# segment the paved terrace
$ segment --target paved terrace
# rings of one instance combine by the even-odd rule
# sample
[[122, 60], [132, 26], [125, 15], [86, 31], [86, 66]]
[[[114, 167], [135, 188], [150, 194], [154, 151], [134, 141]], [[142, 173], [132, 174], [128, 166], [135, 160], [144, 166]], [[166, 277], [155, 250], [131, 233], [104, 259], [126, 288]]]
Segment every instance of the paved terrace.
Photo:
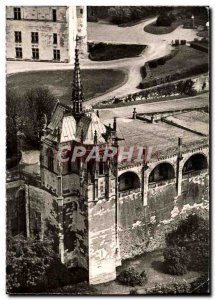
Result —
[[[126, 147], [137, 146], [152, 147], [152, 153], [159, 153], [162, 155], [171, 152], [172, 155], [177, 149], [178, 137], [183, 138], [183, 144], [185, 147], [193, 147], [208, 143], [209, 127], [209, 116], [207, 113], [199, 111], [194, 111], [178, 114], [175, 119], [184, 124], [184, 128], [181, 128], [176, 125], [171, 125], [164, 122], [150, 123], [137, 119], [135, 120], [131, 119], [132, 109], [129, 116], [122, 113], [116, 112], [118, 136], [125, 139], [120, 143]], [[112, 115], [109, 111], [106, 115], [105, 110], [100, 110], [100, 116], [103, 122], [107, 125], [113, 123]], [[205, 133], [202, 137], [201, 131]], [[189, 131], [193, 128], [193, 132]], [[201, 132], [195, 131], [195, 129], [200, 131]]]
[[104, 120], [112, 120], [114, 116], [117, 117], [131, 118], [132, 117], [133, 109], [136, 108], [137, 113], [141, 114], [145, 113], [149, 113], [162, 112], [173, 110], [173, 111], [178, 110], [204, 107], [209, 105], [209, 95], [208, 93], [204, 93], [193, 97], [184, 98], [168, 100], [157, 102], [141, 104], [138, 104], [138, 100], [134, 105], [117, 107], [113, 109], [107, 109], [109, 108], [104, 109], [100, 109], [100, 117]]

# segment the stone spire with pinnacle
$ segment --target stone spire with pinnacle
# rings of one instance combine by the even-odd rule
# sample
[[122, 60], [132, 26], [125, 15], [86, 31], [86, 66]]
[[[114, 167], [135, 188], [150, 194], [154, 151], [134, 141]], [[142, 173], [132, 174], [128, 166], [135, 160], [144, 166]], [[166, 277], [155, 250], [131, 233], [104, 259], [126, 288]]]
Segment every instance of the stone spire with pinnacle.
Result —
[[79, 55], [79, 50], [76, 44], [75, 53], [75, 62], [74, 71], [73, 86], [72, 95], [73, 107], [73, 111], [74, 117], [78, 117], [83, 113], [83, 109], [82, 105], [83, 101], [83, 96], [81, 80], [80, 75]]

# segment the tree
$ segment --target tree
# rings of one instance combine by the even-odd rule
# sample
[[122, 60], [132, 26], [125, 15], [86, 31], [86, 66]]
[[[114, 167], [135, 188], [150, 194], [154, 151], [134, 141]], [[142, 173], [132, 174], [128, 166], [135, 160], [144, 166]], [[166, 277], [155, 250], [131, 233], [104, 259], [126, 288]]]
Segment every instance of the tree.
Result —
[[165, 12], [162, 12], [157, 19], [156, 24], [156, 26], [171, 26], [172, 22], [172, 18]]
[[28, 90], [24, 96], [26, 103], [27, 108], [27, 112], [25, 118], [25, 122], [23, 127], [23, 131], [27, 140], [33, 145], [38, 147], [40, 140], [42, 134], [42, 130], [44, 125], [44, 116], [46, 115], [48, 123], [51, 118], [51, 114], [55, 104], [56, 99], [55, 99], [54, 95], [50, 92], [48, 88], [40, 87], [41, 88], [36, 88]]
[[[182, 273], [187, 269], [194, 270], [207, 271], [209, 262], [209, 225], [208, 221], [197, 215], [193, 214], [188, 216], [185, 220], [181, 221], [177, 229], [174, 230], [166, 235], [166, 243], [167, 247], [164, 251], [164, 264], [169, 272], [173, 274], [174, 272]], [[178, 271], [174, 271], [178, 266]], [[177, 265], [176, 267], [173, 265]]]
[[24, 108], [21, 97], [18, 93], [11, 89], [7, 89], [6, 92], [6, 142], [7, 148], [6, 155], [7, 153], [7, 158], [9, 158], [17, 154], [17, 132], [21, 123], [22, 116]]
[[9, 237], [7, 241], [7, 264], [6, 268], [7, 276], [7, 292], [10, 293], [32, 291], [34, 287], [43, 281], [45, 275], [53, 260], [56, 259], [56, 255], [52, 249], [51, 241], [50, 243], [47, 239], [43, 241], [27, 239], [23, 237], [20, 236], [16, 237]]
[[22, 236], [18, 236], [14, 237], [8, 237], [7, 242], [6, 279], [8, 293], [41, 293], [48, 292], [53, 289], [76, 282], [77, 275], [75, 276], [62, 264], [58, 256], [53, 249], [53, 243], [52, 239], [47, 237], [46, 239], [42, 241], [37, 239], [27, 239]]

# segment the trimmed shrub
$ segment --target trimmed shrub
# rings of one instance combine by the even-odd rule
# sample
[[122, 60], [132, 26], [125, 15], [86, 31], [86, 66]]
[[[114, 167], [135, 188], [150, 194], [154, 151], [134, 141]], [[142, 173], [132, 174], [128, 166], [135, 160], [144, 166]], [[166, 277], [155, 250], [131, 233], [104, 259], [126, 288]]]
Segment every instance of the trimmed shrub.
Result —
[[186, 248], [182, 247], [174, 246], [164, 250], [163, 257], [164, 255], [164, 263], [165, 269], [169, 274], [176, 275], [182, 275], [187, 273], [187, 267], [190, 261], [190, 258], [188, 254], [187, 256]]
[[145, 271], [144, 271], [140, 274], [132, 267], [131, 267], [126, 270], [121, 271], [121, 272], [117, 278], [117, 281], [124, 285], [131, 286], [142, 285], [146, 283], [147, 281], [147, 276]]
[[203, 44], [201, 44], [198, 40], [195, 42], [190, 43], [190, 46], [195, 49], [201, 51], [208, 53], [208, 46], [207, 46]]
[[160, 14], [158, 18], [157, 17], [156, 26], [171, 26], [172, 22], [173, 21], [171, 17], [165, 13], [161, 13], [163, 14]]
[[175, 45], [178, 46], [179, 46], [180, 42], [177, 38], [175, 41]]

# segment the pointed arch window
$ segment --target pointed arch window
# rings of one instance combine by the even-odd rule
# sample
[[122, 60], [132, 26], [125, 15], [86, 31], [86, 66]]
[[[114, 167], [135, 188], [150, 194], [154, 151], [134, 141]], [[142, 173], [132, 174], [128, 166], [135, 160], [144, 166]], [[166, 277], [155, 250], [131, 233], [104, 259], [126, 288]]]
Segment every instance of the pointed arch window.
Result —
[[52, 149], [48, 148], [47, 151], [47, 158], [48, 164], [48, 168], [52, 173], [54, 170], [54, 160], [53, 153]]

